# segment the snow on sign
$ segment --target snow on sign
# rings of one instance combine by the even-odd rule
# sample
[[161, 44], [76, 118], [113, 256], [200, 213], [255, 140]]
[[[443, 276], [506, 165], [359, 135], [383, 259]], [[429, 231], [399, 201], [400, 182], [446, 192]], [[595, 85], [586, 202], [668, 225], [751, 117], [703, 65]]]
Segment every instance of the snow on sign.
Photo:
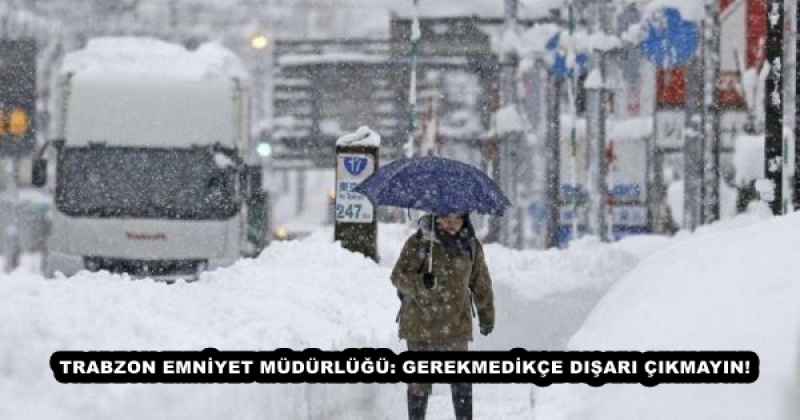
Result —
[[366, 154], [340, 153], [337, 159], [336, 186], [336, 221], [348, 223], [372, 223], [374, 219], [374, 210], [372, 204], [366, 196], [352, 191], [356, 186], [375, 172], [375, 162], [372, 155]]

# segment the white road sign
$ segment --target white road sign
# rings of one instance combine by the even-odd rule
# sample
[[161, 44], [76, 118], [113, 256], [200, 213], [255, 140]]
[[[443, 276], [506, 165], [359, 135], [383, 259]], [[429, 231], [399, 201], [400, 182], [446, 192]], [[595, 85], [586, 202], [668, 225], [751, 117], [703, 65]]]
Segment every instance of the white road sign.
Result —
[[336, 183], [336, 221], [348, 223], [371, 223], [374, 219], [374, 208], [367, 197], [352, 190], [375, 171], [375, 162], [373, 156], [368, 154], [361, 154], [343, 153], [338, 155], [337, 160]]

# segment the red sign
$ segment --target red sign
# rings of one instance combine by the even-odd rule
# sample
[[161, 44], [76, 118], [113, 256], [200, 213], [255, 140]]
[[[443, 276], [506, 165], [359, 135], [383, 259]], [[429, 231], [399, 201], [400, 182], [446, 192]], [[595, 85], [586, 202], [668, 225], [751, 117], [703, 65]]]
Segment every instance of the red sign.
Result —
[[657, 98], [656, 100], [658, 109], [682, 107], [686, 104], [686, 81], [685, 76], [686, 72], [685, 68], [679, 68], [668, 70], [657, 70]]

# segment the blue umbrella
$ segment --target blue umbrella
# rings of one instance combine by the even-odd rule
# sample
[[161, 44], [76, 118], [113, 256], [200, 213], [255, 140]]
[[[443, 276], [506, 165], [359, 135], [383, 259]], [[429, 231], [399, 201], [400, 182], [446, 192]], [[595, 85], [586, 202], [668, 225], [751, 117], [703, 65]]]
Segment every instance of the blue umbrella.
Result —
[[457, 214], [476, 212], [484, 214], [501, 215], [511, 204], [494, 181], [478, 168], [455, 160], [437, 157], [421, 157], [400, 159], [380, 168], [372, 175], [356, 187], [354, 191], [365, 195], [376, 205], [392, 206], [422, 210], [438, 215]]
[[[455, 160], [437, 157], [402, 158], [380, 168], [353, 190], [368, 197], [374, 205], [380, 205], [418, 209], [438, 215], [459, 214], [474, 212], [501, 216], [511, 204], [494, 181], [478, 168]], [[433, 238], [431, 237], [428, 259], [428, 270], [423, 277], [425, 285], [430, 288], [435, 282], [432, 272], [433, 257], [432, 256]], [[430, 220], [433, 229], [434, 218]]]

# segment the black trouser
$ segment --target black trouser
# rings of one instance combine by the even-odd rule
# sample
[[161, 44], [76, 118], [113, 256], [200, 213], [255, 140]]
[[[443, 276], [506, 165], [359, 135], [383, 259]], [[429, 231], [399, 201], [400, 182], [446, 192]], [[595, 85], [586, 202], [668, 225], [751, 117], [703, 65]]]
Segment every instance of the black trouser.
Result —
[[[432, 384], [428, 383], [409, 383], [407, 391], [408, 403], [409, 420], [424, 420], [428, 398], [432, 391]], [[457, 420], [472, 420], [472, 383], [456, 383], [450, 384], [453, 404], [455, 415]], [[440, 343], [409, 341], [408, 346], [409, 351], [468, 351], [468, 340], [458, 340]]]

